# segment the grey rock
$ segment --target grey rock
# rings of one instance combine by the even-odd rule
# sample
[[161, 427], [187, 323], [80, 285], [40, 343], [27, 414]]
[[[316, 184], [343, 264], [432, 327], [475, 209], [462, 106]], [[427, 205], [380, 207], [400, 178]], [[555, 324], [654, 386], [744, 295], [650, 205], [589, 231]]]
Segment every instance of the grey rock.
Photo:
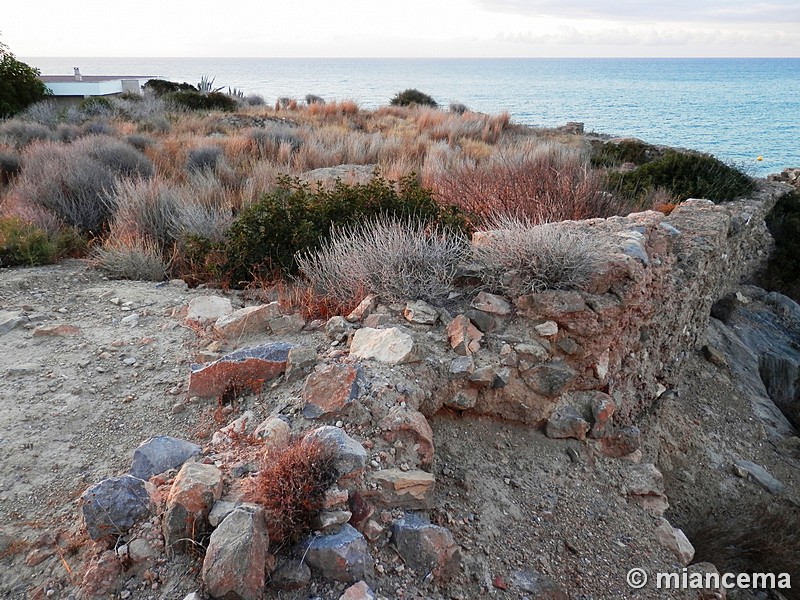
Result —
[[479, 393], [477, 389], [471, 388], [456, 390], [450, 399], [444, 402], [445, 406], [458, 410], [467, 410], [472, 408], [476, 405]]
[[477, 329], [483, 333], [491, 333], [497, 329], [497, 320], [491, 315], [480, 310], [470, 309], [465, 312], [464, 314], [474, 325]]
[[108, 536], [118, 536], [123, 534], [135, 524], [147, 518], [151, 512], [151, 500], [144, 481], [130, 475], [106, 479], [90, 487], [83, 493], [80, 499], [81, 512], [89, 534], [92, 539], [98, 540]]
[[451, 361], [449, 369], [449, 374], [451, 379], [461, 379], [467, 377], [473, 373], [475, 369], [474, 359], [470, 356], [459, 356]]
[[304, 588], [309, 584], [311, 577], [311, 569], [304, 561], [296, 560], [287, 560], [276, 567], [270, 577], [272, 586], [280, 590], [298, 590]]
[[557, 396], [567, 389], [577, 376], [576, 372], [564, 362], [559, 360], [554, 360], [550, 362], [535, 366], [522, 373], [522, 377], [526, 384], [535, 392], [550, 397]]
[[435, 324], [439, 317], [437, 309], [426, 302], [422, 300], [412, 300], [407, 302], [403, 314], [405, 319], [411, 323], [431, 325]]
[[773, 476], [763, 467], [750, 461], [742, 460], [735, 461], [734, 467], [739, 475], [744, 477], [749, 476], [772, 494], [779, 494], [784, 491], [785, 485]]
[[362, 359], [370, 359], [389, 364], [402, 364], [420, 361], [417, 345], [413, 335], [397, 327], [383, 329], [362, 328], [356, 331], [351, 344], [350, 351], [352, 357]]
[[8, 333], [17, 327], [27, 322], [29, 320], [19, 311], [0, 311], [0, 335]]
[[301, 549], [301, 553], [305, 553], [306, 560], [313, 570], [325, 578], [349, 583], [364, 579], [371, 579], [373, 575], [373, 561], [368, 549], [366, 539], [352, 526], [345, 524], [338, 533], [313, 537]]
[[396, 547], [398, 552], [405, 562], [420, 572], [425, 574], [432, 573], [434, 578], [445, 581], [454, 576], [460, 568], [460, 551], [450, 531], [442, 527], [432, 524], [413, 513], [408, 513], [403, 519], [396, 521], [392, 527], [391, 543]]
[[511, 581], [512, 590], [516, 588], [520, 590], [534, 595], [534, 597], [540, 600], [569, 600], [569, 596], [566, 592], [556, 581], [533, 570], [520, 570], [512, 574]]
[[484, 312], [504, 316], [509, 315], [511, 311], [511, 305], [506, 299], [501, 296], [482, 291], [481, 290], [472, 302], [471, 306], [476, 309]]
[[475, 370], [468, 378], [470, 383], [475, 386], [481, 388], [489, 388], [493, 386], [497, 372], [495, 368], [491, 366], [485, 366]]
[[348, 333], [354, 329], [354, 328], [344, 317], [336, 315], [338, 316], [331, 317], [325, 324], [325, 334], [329, 339], [342, 342], [347, 337]]
[[334, 466], [338, 477], [345, 477], [361, 470], [366, 465], [367, 453], [361, 444], [349, 436], [340, 428], [333, 426], [324, 426], [308, 432], [303, 439], [305, 441], [318, 441], [335, 452]]
[[557, 439], [562, 439], [571, 438], [580, 440], [584, 440], [590, 427], [589, 423], [583, 419], [573, 407], [569, 406], [563, 406], [556, 409], [547, 422], [545, 430], [547, 437]]
[[198, 445], [176, 438], [168, 436], [156, 436], [145, 441], [134, 451], [132, 464], [129, 473], [133, 476], [144, 480], [173, 468], [179, 468], [191, 457], [199, 454], [201, 449]]

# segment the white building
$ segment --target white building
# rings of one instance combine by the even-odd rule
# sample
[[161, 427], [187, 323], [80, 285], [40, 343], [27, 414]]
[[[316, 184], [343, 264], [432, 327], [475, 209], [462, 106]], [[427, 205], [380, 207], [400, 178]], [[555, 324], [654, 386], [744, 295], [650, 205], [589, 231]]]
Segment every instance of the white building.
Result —
[[76, 104], [85, 98], [101, 96], [112, 96], [121, 94], [125, 92], [140, 93], [142, 82], [151, 78], [147, 76], [116, 76], [104, 75], [98, 76], [82, 75], [76, 66], [74, 75], [41, 75], [40, 79], [44, 82], [53, 95], [52, 99], [64, 104]]

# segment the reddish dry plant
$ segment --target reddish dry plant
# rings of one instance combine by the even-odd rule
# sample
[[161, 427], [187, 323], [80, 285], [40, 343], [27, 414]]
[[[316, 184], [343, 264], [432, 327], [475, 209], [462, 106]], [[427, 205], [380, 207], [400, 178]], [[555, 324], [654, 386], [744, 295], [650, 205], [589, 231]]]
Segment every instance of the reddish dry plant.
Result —
[[265, 509], [270, 541], [277, 544], [296, 542], [310, 531], [312, 519], [318, 514], [323, 505], [325, 493], [335, 481], [334, 454], [328, 447], [317, 441], [295, 440], [285, 449], [277, 453], [266, 453], [261, 471], [251, 484], [248, 494], [250, 500], [262, 505]]

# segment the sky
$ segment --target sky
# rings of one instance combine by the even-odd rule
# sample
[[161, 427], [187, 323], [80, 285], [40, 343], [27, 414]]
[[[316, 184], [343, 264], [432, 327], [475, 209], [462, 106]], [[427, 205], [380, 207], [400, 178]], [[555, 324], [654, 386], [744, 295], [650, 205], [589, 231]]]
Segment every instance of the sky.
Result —
[[0, 39], [19, 57], [70, 56], [171, 57], [800, 57], [800, 3], [796, 0], [302, 0], [191, 0], [137, 0], [121, 3], [104, 0], [29, 0], [15, 3], [13, 10], [0, 10]]

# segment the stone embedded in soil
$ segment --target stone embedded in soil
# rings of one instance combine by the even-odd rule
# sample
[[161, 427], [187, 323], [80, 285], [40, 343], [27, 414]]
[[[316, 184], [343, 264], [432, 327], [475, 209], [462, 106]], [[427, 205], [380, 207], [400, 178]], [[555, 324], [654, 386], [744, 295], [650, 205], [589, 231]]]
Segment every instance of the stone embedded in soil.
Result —
[[105, 550], [97, 559], [92, 561], [84, 574], [81, 586], [81, 596], [86, 598], [106, 596], [113, 592], [119, 585], [118, 577], [122, 574], [123, 568], [122, 562], [113, 550]]
[[179, 468], [190, 458], [200, 453], [201, 448], [195, 444], [176, 438], [168, 436], [155, 436], [145, 441], [134, 451], [132, 464], [129, 472], [133, 476], [144, 480], [173, 468]]
[[478, 389], [472, 388], [457, 389], [450, 398], [444, 402], [444, 406], [458, 410], [467, 410], [472, 408], [476, 405], [479, 393]]
[[765, 489], [772, 494], [779, 494], [784, 491], [785, 485], [773, 476], [763, 467], [750, 461], [742, 460], [737, 460], [734, 465], [734, 469], [737, 475], [744, 477], [748, 476], [761, 485]]
[[197, 540], [208, 531], [208, 515], [215, 502], [220, 499], [223, 489], [223, 474], [216, 466], [192, 462], [183, 465], [175, 479], [168, 495], [165, 515], [163, 519], [163, 532], [166, 545], [177, 550], [186, 550], [192, 542], [186, 540]]
[[595, 438], [600, 438], [605, 436], [611, 429], [613, 416], [616, 406], [614, 400], [608, 395], [602, 392], [597, 391], [593, 392], [586, 392], [591, 395], [590, 402], [590, 408], [594, 421], [590, 433], [590, 437]]
[[344, 317], [336, 315], [330, 318], [325, 325], [325, 333], [328, 338], [329, 339], [340, 342], [345, 340], [350, 332], [354, 330], [354, 326], [347, 321]]
[[322, 511], [315, 516], [311, 522], [311, 526], [314, 530], [326, 532], [330, 532], [337, 529], [342, 525], [349, 522], [352, 516], [351, 512], [347, 510], [336, 510], [332, 511]]
[[576, 371], [560, 360], [554, 360], [547, 363], [538, 365], [531, 368], [521, 374], [522, 378], [531, 390], [542, 395], [549, 397], [555, 397], [566, 391], [570, 384], [574, 381], [577, 376]]
[[656, 538], [661, 545], [670, 550], [682, 566], [687, 566], [692, 560], [694, 556], [695, 550], [682, 530], [674, 527], [664, 518], [660, 518], [655, 531]]
[[217, 296], [200, 296], [192, 299], [189, 303], [186, 320], [190, 321], [203, 325], [210, 325], [216, 322], [220, 317], [230, 314], [234, 312], [231, 302], [228, 298]]
[[0, 311], [0, 335], [5, 334], [29, 321], [27, 317], [23, 315], [21, 311]]
[[60, 325], [55, 325], [43, 326], [36, 328], [33, 332], [33, 337], [52, 337], [73, 336], [81, 335], [81, 330], [77, 327], [67, 324], [62, 324]]
[[273, 335], [281, 337], [299, 333], [305, 325], [305, 321], [301, 315], [297, 314], [292, 314], [288, 315], [282, 315], [269, 319], [268, 324], [270, 330]]
[[81, 512], [89, 534], [92, 539], [98, 540], [110, 535], [121, 535], [137, 523], [148, 517], [151, 511], [151, 498], [144, 481], [130, 475], [106, 479], [88, 488], [82, 495], [80, 499]]
[[364, 581], [360, 581], [346, 589], [339, 599], [340, 600], [375, 600], [376, 598], [374, 593]]
[[470, 375], [468, 379], [471, 385], [480, 388], [489, 388], [494, 385], [497, 373], [496, 369], [491, 366], [485, 366], [477, 369]]
[[458, 354], [462, 356], [468, 356], [476, 353], [480, 348], [480, 342], [483, 337], [483, 335], [465, 315], [457, 315], [450, 323], [447, 327], [448, 340], [452, 349]]
[[569, 438], [581, 440], [585, 439], [590, 426], [577, 412], [572, 406], [563, 406], [556, 409], [552, 415], [548, 419], [545, 430], [547, 437], [557, 439], [565, 439]]
[[353, 358], [362, 359], [371, 359], [388, 364], [402, 364], [420, 361], [417, 346], [414, 336], [398, 327], [382, 329], [362, 328], [355, 332], [350, 348], [350, 354]]
[[317, 353], [315, 348], [309, 347], [295, 347], [290, 350], [287, 357], [286, 378], [291, 379], [297, 375], [301, 375], [308, 372], [316, 366], [317, 362]]
[[277, 566], [270, 576], [271, 586], [277, 589], [286, 591], [302, 589], [309, 584], [311, 577], [311, 570], [304, 560], [294, 560], [290, 559], [283, 562]]
[[312, 373], [306, 380], [302, 392], [302, 396], [305, 403], [303, 414], [306, 418], [313, 419], [328, 415], [341, 413], [344, 409], [359, 397], [363, 391], [364, 381], [360, 366], [346, 363], [326, 365]]
[[518, 589], [529, 594], [533, 594], [535, 598], [542, 600], [569, 600], [569, 596], [559, 583], [554, 580], [535, 571], [531, 570], [520, 570], [512, 574], [511, 581], [511, 587], [512, 591]]
[[464, 316], [467, 317], [478, 330], [483, 333], [490, 333], [496, 330], [498, 326], [497, 319], [490, 314], [476, 309], [472, 309], [465, 311]]
[[546, 321], [536, 326], [535, 325], [534, 329], [538, 334], [544, 337], [555, 336], [558, 332], [558, 324], [553, 321]]
[[212, 440], [212, 445], [218, 445], [232, 442], [237, 436], [251, 434], [255, 429], [255, 414], [251, 411], [247, 409], [242, 415], [214, 433]]
[[270, 452], [280, 452], [287, 448], [290, 442], [291, 432], [289, 424], [278, 416], [273, 416], [268, 418], [256, 427], [253, 436], [262, 441], [262, 445], [265, 453]]
[[600, 452], [605, 456], [612, 458], [620, 458], [635, 453], [641, 446], [641, 432], [638, 427], [632, 426], [626, 426], [611, 432], [599, 439]]
[[380, 508], [401, 508], [409, 510], [426, 510], [431, 507], [435, 483], [435, 475], [419, 470], [412, 470], [404, 471], [395, 467], [374, 472], [368, 477], [368, 482], [377, 484], [377, 489], [368, 488], [362, 492], [364, 496]]
[[334, 426], [323, 426], [307, 433], [303, 439], [303, 443], [320, 443], [335, 453], [334, 468], [339, 478], [352, 475], [363, 469], [366, 464], [367, 454], [363, 446], [345, 433], [342, 429]]
[[472, 302], [471, 306], [476, 309], [487, 313], [505, 316], [511, 314], [511, 305], [506, 299], [501, 296], [482, 291], [481, 290]]
[[373, 561], [368, 549], [366, 540], [361, 533], [346, 523], [338, 533], [313, 537], [305, 543], [301, 544], [300, 553], [305, 554], [306, 560], [314, 572], [327, 579], [349, 583], [364, 579], [371, 579], [373, 575]]
[[664, 479], [662, 473], [651, 463], [632, 465], [622, 473], [623, 480], [621, 492], [631, 501], [657, 516], [662, 516], [669, 506], [668, 500], [664, 492]]
[[238, 508], [231, 512], [211, 534], [203, 563], [201, 575], [209, 595], [214, 598], [245, 600], [259, 600], [262, 596], [265, 583], [265, 566], [267, 562], [267, 550], [269, 542], [263, 508], [255, 506], [244, 508]]
[[288, 353], [294, 346], [285, 342], [276, 342], [235, 351], [209, 364], [201, 365], [193, 364], [190, 378], [189, 393], [199, 397], [220, 396], [233, 387], [250, 390], [257, 394], [265, 382], [273, 379], [284, 373], [287, 363]]
[[420, 324], [431, 325], [435, 324], [439, 317], [437, 309], [423, 300], [411, 300], [406, 303], [403, 313], [404, 318], [411, 323]]
[[449, 375], [451, 379], [462, 379], [467, 377], [473, 373], [475, 369], [475, 364], [472, 356], [459, 356], [451, 361], [449, 369]]
[[278, 302], [273, 302], [269, 304], [253, 306], [242, 308], [221, 316], [216, 321], [214, 327], [217, 332], [230, 339], [235, 339], [249, 335], [267, 332], [269, 320], [280, 316], [281, 312]]
[[430, 573], [438, 580], [445, 581], [454, 576], [460, 570], [460, 551], [450, 531], [445, 528], [429, 523], [417, 515], [409, 512], [405, 517], [393, 524], [391, 542], [405, 562], [424, 576]]
[[419, 411], [398, 405], [391, 408], [388, 414], [378, 423], [378, 427], [384, 430], [383, 438], [392, 443], [404, 436], [410, 436], [415, 444], [422, 465], [428, 464], [433, 460], [434, 452], [433, 433], [427, 419]]

